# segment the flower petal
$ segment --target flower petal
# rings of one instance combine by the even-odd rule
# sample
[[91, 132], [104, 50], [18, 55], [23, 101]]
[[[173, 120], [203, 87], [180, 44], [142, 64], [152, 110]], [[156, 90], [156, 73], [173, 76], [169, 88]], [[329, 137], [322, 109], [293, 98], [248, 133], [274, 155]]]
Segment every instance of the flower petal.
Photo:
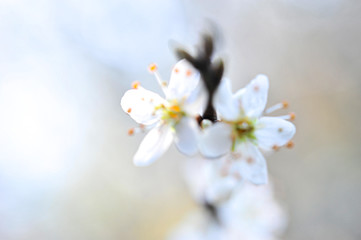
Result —
[[136, 166], [147, 166], [154, 162], [158, 158], [167, 150], [172, 142], [173, 138], [173, 134], [170, 127], [167, 125], [163, 124], [154, 128], [145, 136], [140, 145], [133, 159]]
[[168, 87], [167, 99], [176, 99], [181, 100], [185, 97], [186, 99], [196, 87], [200, 80], [200, 75], [198, 71], [194, 69], [192, 65], [184, 59], [178, 62], [174, 67], [172, 71], [171, 77], [169, 82]]
[[203, 156], [213, 158], [219, 157], [225, 154], [231, 150], [232, 143], [231, 134], [232, 130], [230, 125], [222, 122], [218, 122], [209, 127], [206, 128], [200, 136], [199, 149]]
[[255, 134], [259, 147], [265, 150], [270, 150], [274, 147], [280, 147], [284, 145], [291, 140], [295, 133], [296, 129], [294, 125], [290, 122], [280, 118], [274, 117], [261, 117], [257, 122]]
[[187, 155], [192, 155], [196, 154], [198, 150], [198, 146], [199, 128], [197, 123], [195, 119], [188, 117], [183, 117], [180, 121], [175, 127], [176, 131], [175, 139], [175, 143], [179, 151]]
[[266, 184], [268, 180], [268, 176], [267, 167], [266, 161], [262, 154], [254, 144], [249, 142], [244, 142], [237, 146], [236, 154], [239, 156], [232, 166], [232, 171], [235, 171], [239, 173], [241, 177], [255, 184]]
[[262, 75], [257, 75], [255, 79], [250, 82], [246, 87], [246, 89], [241, 95], [241, 102], [246, 115], [246, 116], [251, 117], [257, 117], [261, 116], [262, 112], [263, 112], [267, 102], [269, 83], [267, 76], [260, 74]]
[[154, 108], [159, 105], [163, 103], [164, 105], [165, 100], [157, 94], [143, 88], [139, 87], [138, 89], [132, 89], [127, 91], [124, 95], [121, 100], [121, 105], [122, 109], [126, 112], [137, 122], [141, 124], [149, 125], [154, 123], [159, 120], [159, 116], [154, 114]]
[[218, 88], [215, 93], [213, 100], [214, 105], [216, 110], [221, 116], [223, 119], [230, 120], [230, 121], [235, 120], [239, 117], [240, 113], [240, 106], [238, 100], [234, 97], [233, 96], [231, 89], [231, 84], [228, 78], [223, 78]]
[[186, 99], [183, 105], [183, 111], [185, 111], [188, 115], [192, 116], [196, 116], [201, 115], [204, 111], [206, 107], [206, 105], [208, 101], [208, 93], [206, 90], [202, 81], [200, 81], [197, 86]]

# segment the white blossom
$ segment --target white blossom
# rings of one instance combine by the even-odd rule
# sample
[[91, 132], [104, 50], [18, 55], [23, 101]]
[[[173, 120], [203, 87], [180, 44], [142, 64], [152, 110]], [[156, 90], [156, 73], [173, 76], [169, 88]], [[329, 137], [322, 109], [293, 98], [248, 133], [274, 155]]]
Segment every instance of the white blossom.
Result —
[[240, 187], [237, 187], [233, 197], [219, 205], [217, 209], [217, 219], [204, 209], [200, 209], [196, 210], [187, 216], [183, 222], [172, 232], [168, 239], [173, 240], [244, 240], [277, 240], [283, 232], [286, 226], [287, 221], [286, 216], [283, 210], [275, 200], [273, 194], [272, 185], [258, 186], [246, 183]]
[[[294, 118], [293, 114], [277, 117], [262, 116], [266, 105], [269, 85], [268, 78], [264, 75], [259, 75], [245, 87], [234, 94], [232, 94], [229, 80], [223, 79], [214, 97], [214, 103], [216, 110], [220, 116], [221, 120], [204, 130], [199, 143], [200, 152], [206, 157], [211, 158], [216, 158], [228, 153], [228, 158], [232, 160], [232, 166], [229, 168], [231, 173], [238, 172], [240, 177], [250, 181], [255, 184], [263, 184], [267, 183], [267, 167], [266, 162], [259, 148], [266, 151], [275, 150], [286, 144], [291, 145], [290, 140], [295, 133], [295, 126], [287, 120]], [[268, 113], [282, 107], [283, 105], [278, 104], [266, 112]]]
[[136, 129], [131, 129], [130, 134], [134, 133], [134, 131], [149, 128], [151, 129], [141, 143], [134, 157], [134, 164], [138, 166], [145, 166], [150, 164], [162, 155], [169, 147], [173, 141], [181, 152], [187, 155], [193, 155], [198, 151], [197, 144], [199, 129], [197, 122], [194, 117], [201, 111], [207, 98], [203, 89], [200, 79], [200, 75], [186, 60], [181, 60], [174, 66], [170, 80], [168, 84], [161, 79], [157, 71], [156, 65], [150, 65], [150, 71], [153, 72], [165, 95], [164, 98], [155, 93], [145, 89], [138, 83], [133, 84], [133, 89], [127, 91], [122, 98], [121, 102], [121, 106], [136, 122], [140, 124], [140, 128]]

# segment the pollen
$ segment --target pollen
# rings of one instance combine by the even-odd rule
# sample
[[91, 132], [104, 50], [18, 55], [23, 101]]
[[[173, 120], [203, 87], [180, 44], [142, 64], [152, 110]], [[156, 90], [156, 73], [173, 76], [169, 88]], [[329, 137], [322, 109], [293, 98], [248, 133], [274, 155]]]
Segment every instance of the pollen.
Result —
[[289, 141], [286, 145], [287, 148], [293, 148], [294, 146], [294, 142], [293, 141]]
[[295, 120], [296, 117], [295, 113], [291, 112], [290, 114], [289, 112], [289, 116], [291, 121]]
[[153, 63], [154, 64], [150, 64], [148, 68], [151, 73], [152, 71], [152, 73], [156, 71], [157, 71], [157, 65]]
[[192, 75], [192, 71], [188, 70], [187, 69], [186, 76], [189, 77]]
[[277, 145], [273, 145], [272, 148], [274, 151], [278, 151], [280, 147]]
[[134, 130], [134, 128], [130, 128], [128, 131], [128, 135], [130, 136], [134, 135], [135, 128]]
[[287, 108], [289, 105], [290, 104], [286, 101], [282, 101], [282, 104], [283, 108]]
[[177, 105], [172, 105], [169, 109], [174, 112], [180, 112], [181, 110], [179, 106]]
[[140, 85], [141, 84], [137, 81], [136, 81], [134, 82], [133, 82], [131, 86], [132, 86], [133, 89], [138, 89]]
[[128, 108], [127, 113], [131, 113], [132, 109], [130, 108]]

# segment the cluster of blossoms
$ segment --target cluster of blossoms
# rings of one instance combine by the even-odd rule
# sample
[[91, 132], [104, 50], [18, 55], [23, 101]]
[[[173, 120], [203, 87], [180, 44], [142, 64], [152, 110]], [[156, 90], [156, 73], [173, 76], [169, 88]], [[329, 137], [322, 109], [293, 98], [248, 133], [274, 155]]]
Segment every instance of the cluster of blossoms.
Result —
[[133, 89], [127, 91], [121, 101], [121, 107], [141, 126], [130, 129], [129, 134], [146, 129], [151, 129], [141, 143], [134, 157], [134, 163], [138, 166], [147, 166], [164, 154], [174, 140], [178, 150], [188, 156], [192, 156], [199, 153], [206, 158], [213, 159], [223, 157], [223, 174], [227, 173], [235, 177], [244, 179], [256, 184], [265, 184], [267, 180], [267, 167], [265, 159], [259, 149], [267, 151], [276, 150], [285, 145], [289, 147], [293, 145], [291, 139], [295, 132], [295, 126], [289, 121], [294, 119], [294, 113], [278, 117], [262, 116], [287, 106], [286, 102], [278, 104], [264, 111], [266, 106], [269, 83], [268, 78], [264, 75], [259, 75], [245, 87], [232, 94], [230, 83], [229, 79], [223, 78], [212, 100], [219, 119], [214, 123], [206, 119], [199, 123], [199, 117], [206, 107], [208, 95], [199, 73], [190, 63], [183, 59], [177, 63], [173, 69], [171, 77], [168, 84], [161, 79], [154, 64], [150, 66], [150, 70], [154, 73], [163, 91], [165, 98], [140, 86], [139, 82], [133, 83]]
[[[266, 161], [261, 151], [275, 151], [284, 146], [293, 147], [292, 138], [297, 130], [291, 122], [295, 117], [294, 113], [276, 117], [267, 115], [277, 110], [288, 107], [288, 102], [283, 102], [266, 109], [269, 85], [269, 79], [264, 75], [258, 75], [245, 87], [233, 93], [230, 80], [223, 77], [223, 62], [214, 63], [211, 59], [213, 44], [210, 38], [205, 38], [204, 49], [200, 51], [198, 57], [193, 57], [182, 49], [178, 53], [180, 60], [173, 68], [169, 82], [162, 81], [155, 64], [149, 66], [163, 92], [164, 97], [143, 88], [138, 81], [133, 83], [133, 87], [125, 93], [121, 101], [121, 106], [140, 126], [129, 130], [130, 135], [142, 131], [149, 131], [142, 141], [133, 159], [136, 166], [147, 166], [163, 155], [169, 147], [174, 142], [179, 151], [189, 157], [185, 169], [185, 176], [195, 200], [206, 209], [209, 214], [202, 214], [189, 230], [181, 230], [182, 234], [177, 233], [170, 239], [273, 239], [274, 232], [281, 224], [271, 225], [277, 219], [282, 219], [278, 205], [274, 203], [272, 192], [267, 188], [263, 190], [256, 190], [254, 185], [267, 184], [268, 174]], [[256, 208], [257, 217], [249, 219], [248, 209]], [[249, 195], [251, 200], [247, 201]]]
[[203, 209], [197, 209], [190, 213], [186, 217], [169, 235], [168, 240], [274, 240], [279, 239], [287, 224], [287, 218], [285, 213], [278, 203], [274, 199], [272, 185], [255, 186], [251, 184], [244, 183], [243, 185], [236, 188], [232, 198], [219, 204], [217, 213], [218, 217], [217, 219], [210, 217], [208, 212]]

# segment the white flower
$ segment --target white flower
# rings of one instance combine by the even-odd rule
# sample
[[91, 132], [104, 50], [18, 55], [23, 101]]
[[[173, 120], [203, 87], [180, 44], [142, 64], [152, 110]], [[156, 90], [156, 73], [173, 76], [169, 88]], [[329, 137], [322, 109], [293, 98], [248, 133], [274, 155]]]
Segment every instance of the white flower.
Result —
[[193, 212], [185, 218], [183, 222], [170, 234], [168, 240], [244, 240], [274, 240], [278, 239], [279, 235], [283, 233], [287, 224], [287, 219], [283, 210], [275, 200], [273, 195], [273, 191], [271, 185], [260, 186], [256, 186], [249, 184], [245, 184], [240, 187], [236, 188], [232, 198], [225, 202], [217, 206], [217, 219], [214, 219], [214, 216], [202, 209]]
[[[151, 129], [141, 143], [134, 157], [134, 164], [138, 166], [145, 166], [150, 164], [162, 155], [169, 147], [174, 139], [178, 149], [183, 153], [187, 155], [194, 155], [197, 151], [198, 129], [198, 125], [194, 117], [200, 111], [206, 100], [200, 79], [200, 75], [186, 60], [181, 60], [174, 66], [168, 86], [161, 79], [154, 64], [150, 66], [150, 71], [154, 73], [166, 97], [165, 99], [155, 93], [145, 89], [137, 83], [133, 84], [133, 89], [127, 91], [122, 98], [121, 103], [121, 107], [141, 126], [138, 130], [147, 126]], [[134, 133], [135, 129], [131, 129], [130, 134]]]
[[236, 177], [228, 173], [229, 162], [226, 156], [216, 159], [207, 159], [203, 157], [197, 156], [187, 160], [184, 171], [185, 179], [192, 194], [196, 201], [202, 204], [206, 203], [213, 204], [218, 204], [223, 202], [228, 199], [231, 195], [233, 191], [240, 183]]
[[[262, 116], [266, 105], [269, 85], [268, 78], [264, 75], [259, 75], [245, 87], [232, 95], [230, 84], [227, 79], [223, 79], [214, 97], [214, 104], [217, 111], [221, 117], [221, 121], [205, 129], [201, 137], [199, 145], [200, 151], [205, 157], [215, 158], [231, 152], [229, 155], [233, 162], [230, 171], [232, 172], [236, 171], [243, 178], [255, 184], [265, 184], [267, 181], [267, 166], [264, 158], [258, 147], [264, 150], [275, 150], [286, 144], [291, 145], [290, 140], [295, 133], [295, 126], [287, 120], [294, 118], [293, 114], [277, 117], [272, 117]], [[271, 107], [266, 113], [279, 109], [288, 104], [284, 103]]]

